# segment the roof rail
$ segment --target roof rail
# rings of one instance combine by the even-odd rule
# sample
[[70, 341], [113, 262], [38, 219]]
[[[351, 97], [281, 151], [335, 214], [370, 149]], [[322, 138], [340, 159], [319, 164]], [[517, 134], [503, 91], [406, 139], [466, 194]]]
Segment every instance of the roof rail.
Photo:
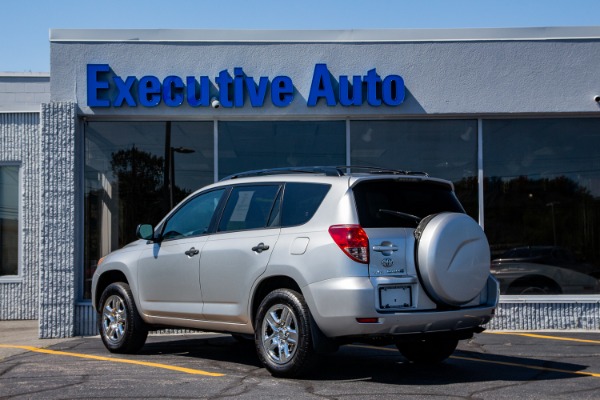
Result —
[[349, 170], [361, 170], [366, 173], [373, 174], [382, 174], [405, 175], [421, 175], [427, 177], [429, 177], [428, 173], [419, 171], [398, 170], [389, 168], [384, 168], [376, 166], [354, 165], [350, 165], [346, 166], [338, 166], [334, 168], [348, 171]]
[[233, 174], [221, 179], [221, 181], [240, 178], [272, 175], [295, 174], [321, 174], [327, 176], [343, 176], [352, 170], [360, 170], [370, 174], [382, 174], [405, 175], [420, 175], [428, 177], [429, 175], [424, 172], [400, 170], [391, 169], [372, 166], [349, 165], [347, 166], [310, 166], [292, 167], [272, 168], [268, 169], [252, 170]]
[[271, 175], [294, 174], [302, 173], [323, 174], [327, 176], [343, 176], [344, 172], [336, 167], [326, 166], [314, 166], [310, 167], [288, 167], [265, 169], [247, 171], [230, 175], [221, 179], [221, 181], [238, 178], [260, 176]]

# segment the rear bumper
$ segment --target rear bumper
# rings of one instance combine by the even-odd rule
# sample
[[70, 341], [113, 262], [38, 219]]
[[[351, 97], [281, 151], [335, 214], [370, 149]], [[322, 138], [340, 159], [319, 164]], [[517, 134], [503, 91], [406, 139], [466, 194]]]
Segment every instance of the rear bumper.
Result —
[[[334, 279], [315, 283], [302, 288], [306, 301], [317, 324], [323, 333], [330, 338], [350, 336], [379, 335], [402, 335], [446, 332], [471, 331], [488, 322], [492, 317], [498, 301], [498, 282], [490, 275], [481, 304], [476, 306], [450, 310], [427, 310], [409, 309], [393, 312], [381, 312], [376, 310], [377, 298], [377, 286], [367, 277], [354, 277]], [[358, 322], [356, 318], [377, 318], [377, 322], [365, 323]]]

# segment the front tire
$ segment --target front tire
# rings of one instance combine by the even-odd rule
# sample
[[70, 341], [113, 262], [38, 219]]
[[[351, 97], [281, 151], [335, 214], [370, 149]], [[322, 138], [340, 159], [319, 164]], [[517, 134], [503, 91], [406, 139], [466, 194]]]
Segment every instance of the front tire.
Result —
[[416, 342], [397, 342], [396, 345], [401, 354], [410, 361], [416, 364], [427, 365], [431, 365], [440, 363], [449, 357], [455, 350], [458, 344], [458, 339], [424, 339]]
[[314, 360], [313, 341], [310, 323], [310, 312], [302, 295], [290, 289], [277, 289], [267, 295], [260, 304], [255, 323], [255, 344], [259, 358], [272, 375], [283, 377], [294, 377], [302, 374], [308, 369]]
[[117, 353], [136, 353], [145, 343], [148, 334], [148, 330], [138, 312], [130, 289], [128, 284], [121, 282], [117, 282], [109, 285], [104, 291], [100, 299], [97, 318], [98, 324], [98, 329], [102, 340], [105, 346], [110, 352]]

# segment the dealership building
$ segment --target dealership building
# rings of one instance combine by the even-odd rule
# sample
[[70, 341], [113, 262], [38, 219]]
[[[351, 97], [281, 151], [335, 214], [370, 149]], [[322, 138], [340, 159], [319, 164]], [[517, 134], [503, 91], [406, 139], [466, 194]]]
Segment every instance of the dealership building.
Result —
[[139, 222], [156, 222], [191, 191], [236, 172], [253, 169], [315, 165], [366, 165], [422, 172], [452, 181], [465, 210], [484, 228], [491, 246], [492, 270], [502, 285], [500, 302], [490, 330], [600, 329], [600, 46], [600, 27], [556, 28], [411, 30], [289, 31], [173, 30], [56, 30], [50, 31], [51, 73], [0, 73], [0, 320], [36, 319], [41, 338], [95, 335], [95, 314], [91, 305], [91, 280], [99, 258], [135, 239], [135, 228]]

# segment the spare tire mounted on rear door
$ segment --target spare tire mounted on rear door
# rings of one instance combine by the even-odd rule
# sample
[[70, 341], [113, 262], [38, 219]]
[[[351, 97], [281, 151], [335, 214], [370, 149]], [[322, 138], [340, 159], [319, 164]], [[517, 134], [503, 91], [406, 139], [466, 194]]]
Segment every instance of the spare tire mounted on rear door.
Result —
[[414, 233], [416, 239], [415, 246], [415, 261], [421, 282], [426, 292], [438, 305], [451, 306], [461, 306], [473, 300], [483, 289], [490, 272], [490, 251], [488, 241], [481, 227], [469, 215], [458, 213], [441, 213], [428, 216], [421, 221]]

